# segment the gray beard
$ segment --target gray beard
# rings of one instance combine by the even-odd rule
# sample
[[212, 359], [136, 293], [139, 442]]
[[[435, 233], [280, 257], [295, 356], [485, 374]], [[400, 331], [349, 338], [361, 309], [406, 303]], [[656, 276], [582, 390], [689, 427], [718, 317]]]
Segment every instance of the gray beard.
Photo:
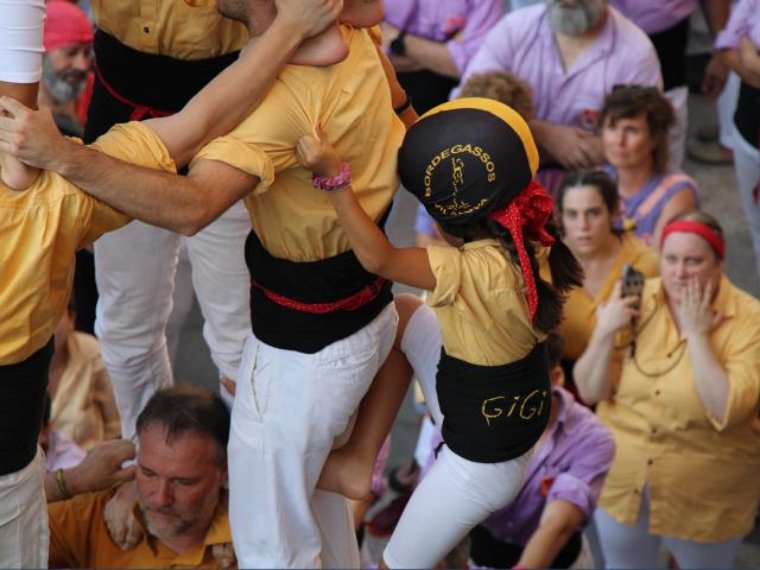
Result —
[[76, 99], [80, 96], [84, 89], [86, 84], [86, 76], [80, 81], [74, 84], [70, 83], [64, 79], [65, 75], [60, 74], [55, 71], [47, 58], [43, 59], [43, 72], [42, 81], [51, 98], [58, 103], [66, 103]]
[[607, 3], [603, 0], [585, 0], [579, 5], [572, 7], [561, 6], [557, 0], [547, 0], [547, 10], [549, 17], [550, 24], [554, 32], [572, 36], [578, 36], [582, 35], [588, 31], [597, 23], [604, 13]]

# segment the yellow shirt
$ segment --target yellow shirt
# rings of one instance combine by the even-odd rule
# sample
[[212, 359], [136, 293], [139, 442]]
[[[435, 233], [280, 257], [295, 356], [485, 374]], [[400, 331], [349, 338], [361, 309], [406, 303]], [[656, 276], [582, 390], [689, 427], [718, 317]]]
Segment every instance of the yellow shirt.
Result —
[[286, 66], [265, 100], [245, 121], [229, 134], [213, 141], [199, 152], [194, 160], [209, 159], [224, 162], [260, 178], [261, 182], [246, 199], [253, 227], [267, 251], [276, 257], [296, 261], [310, 261], [327, 258], [349, 250], [350, 245], [326, 193], [314, 189], [311, 184], [311, 173], [298, 166], [294, 150], [299, 138], [313, 131], [314, 125], [319, 123], [343, 160], [351, 164], [352, 184], [358, 199], [371, 218], [378, 221], [389, 206], [397, 186], [396, 154], [404, 135], [404, 126], [393, 113], [386, 77], [379, 61], [375, 45], [366, 31], [342, 27], [350, 48], [349, 56], [340, 63], [325, 67]]
[[593, 299], [583, 287], [574, 288], [569, 294], [564, 305], [564, 317], [558, 331], [564, 339], [563, 357], [574, 361], [578, 359], [585, 350], [596, 325], [596, 311], [599, 305], [604, 304], [609, 298], [616, 283], [621, 279], [624, 264], [630, 264], [643, 273], [645, 277], [653, 277], [659, 275], [659, 263], [657, 254], [642, 241], [634, 236], [632, 232], [625, 232], [621, 237], [621, 246], [613, 266], [603, 285]]
[[497, 240], [487, 239], [464, 244], [461, 248], [442, 246], [429, 246], [427, 250], [430, 264], [437, 281], [436, 288], [427, 295], [427, 302], [435, 312], [440, 324], [443, 345], [448, 355], [473, 364], [495, 366], [510, 363], [525, 357], [546, 335], [534, 329], [531, 322], [524, 293], [524, 279], [520, 268], [512, 262]]
[[108, 490], [78, 496], [68, 500], [48, 504], [50, 531], [50, 567], [77, 568], [161, 568], [184, 567], [222, 568], [212, 555], [212, 545], [230, 543], [231, 539], [227, 509], [220, 503], [217, 507], [203, 544], [182, 554], [178, 554], [156, 539], [148, 534], [136, 508], [136, 514], [143, 530], [142, 537], [136, 547], [124, 552], [111, 539], [104, 521], [104, 508], [113, 491]]
[[140, 52], [164, 55], [183, 60], [196, 60], [212, 58], [242, 49], [250, 36], [243, 24], [222, 16], [215, 7], [215, 0], [90, 0], [98, 27], [124, 44]]
[[643, 487], [648, 486], [650, 495], [649, 532], [691, 540], [709, 542], [740, 538], [752, 530], [760, 492], [760, 419], [757, 414], [760, 391], [760, 302], [735, 287], [724, 276], [712, 308], [722, 312], [724, 319], [710, 334], [710, 343], [730, 379], [726, 420], [720, 423], [707, 413], [695, 389], [688, 343], [681, 338], [666, 305], [659, 278], [647, 280], [643, 296], [642, 319], [637, 338], [636, 361], [631, 360], [627, 348], [619, 383], [615, 383], [612, 401], [599, 403], [598, 415], [614, 434], [617, 451], [603, 490], [600, 505], [619, 522], [630, 525], [637, 519]]
[[[84, 193], [57, 173], [43, 172], [32, 186], [23, 191], [13, 191], [0, 183], [0, 313], [0, 365], [19, 363], [41, 348], [49, 341], [65, 310], [71, 291], [76, 251], [88, 245], [104, 233], [120, 227], [129, 221], [126, 216]], [[174, 172], [174, 164], [160, 140], [149, 128], [139, 123], [130, 123], [113, 129], [93, 144], [94, 148], [134, 164]]]
[[69, 360], [62, 374], [52, 400], [51, 413], [52, 428], [67, 435], [81, 448], [88, 451], [98, 442], [119, 437], [120, 433], [120, 420], [109, 378], [102, 359], [100, 345], [97, 339], [91, 335], [74, 331], [69, 336], [67, 342]]

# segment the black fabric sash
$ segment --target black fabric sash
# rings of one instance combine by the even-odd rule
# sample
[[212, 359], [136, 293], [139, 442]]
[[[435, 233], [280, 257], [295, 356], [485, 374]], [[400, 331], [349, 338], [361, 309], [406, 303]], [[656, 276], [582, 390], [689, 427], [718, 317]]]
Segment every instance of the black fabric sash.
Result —
[[[115, 124], [129, 121], [136, 105], [142, 105], [162, 112], [145, 116], [158, 116], [178, 111], [216, 75], [237, 59], [239, 51], [214, 58], [188, 61], [175, 59], [167, 56], [140, 52], [123, 44], [102, 30], [95, 33], [94, 45], [97, 72], [84, 137], [86, 144], [93, 141]], [[109, 88], [118, 93], [121, 98], [135, 104], [130, 105], [118, 100], [109, 92]]]
[[246, 242], [245, 251], [246, 262], [252, 279], [259, 286], [252, 286], [250, 292], [250, 307], [253, 332], [258, 339], [274, 347], [306, 353], [314, 353], [334, 342], [347, 337], [367, 325], [392, 301], [391, 283], [386, 281], [375, 296], [365, 304], [353, 310], [338, 310], [320, 314], [299, 311], [277, 303], [265, 295], [261, 288], [302, 303], [330, 303], [347, 298], [377, 281], [377, 276], [365, 271], [352, 251], [329, 258], [310, 262], [296, 262], [272, 256], [263, 246], [255, 233], [251, 232]]
[[41, 430], [44, 405], [44, 398], [48, 383], [49, 369], [54, 347], [53, 338], [45, 346], [20, 363], [10, 365], [0, 366], [0, 386], [2, 386], [2, 397], [0, 397], [0, 476], [16, 472], [28, 465], [36, 455], [38, 437]]
[[[500, 541], [496, 538], [482, 525], [477, 525], [470, 533], [471, 544], [470, 557], [478, 567], [499, 568], [511, 568], [518, 563], [525, 547]], [[582, 549], [581, 531], [577, 531], [570, 536], [568, 541], [548, 568], [569, 568], [575, 563]]]
[[437, 393], [444, 418], [442, 432], [446, 445], [463, 458], [476, 462], [495, 463], [517, 458], [531, 449], [543, 432], [549, 418], [551, 407], [551, 390], [548, 359], [544, 343], [539, 343], [524, 359], [501, 366], [482, 366], [471, 364], [450, 356], [442, 348], [437, 375]]

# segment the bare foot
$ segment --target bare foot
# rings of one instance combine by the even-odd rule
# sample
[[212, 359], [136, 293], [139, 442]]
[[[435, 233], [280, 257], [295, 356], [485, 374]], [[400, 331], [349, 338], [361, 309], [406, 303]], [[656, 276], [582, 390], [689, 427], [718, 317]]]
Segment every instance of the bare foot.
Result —
[[339, 62], [346, 58], [348, 54], [348, 46], [337, 23], [329, 27], [323, 32], [304, 41], [290, 60], [290, 63], [300, 65], [323, 66], [331, 65]]
[[335, 450], [330, 453], [324, 465], [317, 485], [320, 489], [338, 493], [350, 499], [359, 500], [364, 498], [370, 493], [374, 462], [374, 458], [365, 458], [360, 456], [346, 446]]

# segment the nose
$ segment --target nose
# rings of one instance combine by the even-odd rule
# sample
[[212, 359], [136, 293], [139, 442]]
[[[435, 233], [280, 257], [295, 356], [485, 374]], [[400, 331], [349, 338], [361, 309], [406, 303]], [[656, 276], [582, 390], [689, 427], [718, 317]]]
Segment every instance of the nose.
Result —
[[676, 276], [681, 279], [684, 279], [688, 277], [688, 274], [686, 264], [682, 261], [676, 262], [675, 270]]
[[151, 495], [152, 501], [156, 507], [163, 507], [170, 506], [173, 502], [173, 495], [170, 481], [162, 480], [155, 483], [155, 486]]
[[584, 230], [588, 230], [590, 226], [590, 221], [588, 217], [584, 215], [580, 217], [580, 228]]
[[81, 50], [76, 55], [74, 59], [73, 65], [75, 69], [85, 72], [89, 71], [91, 64], [91, 57], [89, 51]]

